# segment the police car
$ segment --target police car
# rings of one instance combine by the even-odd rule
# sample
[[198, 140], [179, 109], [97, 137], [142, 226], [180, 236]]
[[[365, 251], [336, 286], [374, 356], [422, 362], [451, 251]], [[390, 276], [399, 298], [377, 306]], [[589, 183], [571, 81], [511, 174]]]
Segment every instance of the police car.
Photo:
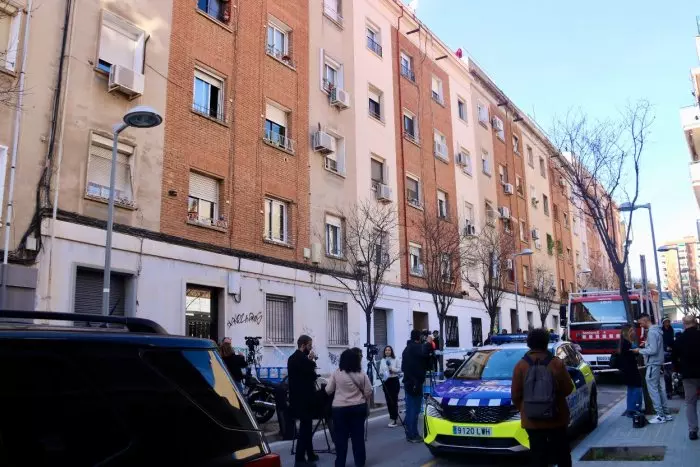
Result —
[[[525, 334], [493, 336], [491, 345], [480, 347], [457, 369], [453, 376], [435, 387], [427, 398], [424, 421], [424, 442], [434, 455], [450, 452], [478, 451], [505, 454], [523, 453], [529, 450], [528, 433], [521, 427], [519, 411], [511, 402], [511, 383], [514, 367], [527, 351]], [[558, 336], [552, 335], [549, 350], [564, 362], [572, 379], [575, 389], [567, 399], [571, 414], [569, 429], [583, 427], [592, 430], [598, 425], [597, 389], [593, 373], [590, 367], [571, 343], [559, 341]]]

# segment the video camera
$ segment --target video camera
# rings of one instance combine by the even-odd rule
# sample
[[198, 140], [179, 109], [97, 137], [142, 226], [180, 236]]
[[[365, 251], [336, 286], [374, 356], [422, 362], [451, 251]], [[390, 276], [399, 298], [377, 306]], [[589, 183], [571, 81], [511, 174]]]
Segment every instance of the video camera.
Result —
[[260, 346], [260, 339], [262, 339], [262, 337], [258, 336], [254, 337], [250, 336], [245, 336], [244, 339], [245, 339], [245, 343], [249, 350], [249, 351], [254, 352], [256, 347]]
[[379, 350], [377, 345], [375, 344], [365, 343], [364, 346], [367, 350], [367, 360], [371, 360], [379, 354]]

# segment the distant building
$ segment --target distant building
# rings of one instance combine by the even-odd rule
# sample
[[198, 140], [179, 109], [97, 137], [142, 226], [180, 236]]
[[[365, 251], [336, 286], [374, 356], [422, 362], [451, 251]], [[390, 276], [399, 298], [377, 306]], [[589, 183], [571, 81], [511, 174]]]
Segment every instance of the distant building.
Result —
[[[700, 65], [691, 69], [691, 78], [693, 89], [693, 104], [681, 109], [681, 122], [691, 156], [690, 167], [690, 174], [695, 196], [700, 207], [700, 105]], [[695, 39], [698, 58], [700, 62], [700, 17], [698, 17], [698, 34]]]

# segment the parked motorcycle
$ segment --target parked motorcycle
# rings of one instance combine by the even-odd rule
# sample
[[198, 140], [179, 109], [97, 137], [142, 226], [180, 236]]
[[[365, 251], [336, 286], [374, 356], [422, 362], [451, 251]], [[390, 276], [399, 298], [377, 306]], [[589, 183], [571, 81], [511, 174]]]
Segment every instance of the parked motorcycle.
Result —
[[246, 376], [244, 381], [245, 387], [245, 391], [244, 396], [256, 419], [259, 424], [263, 424], [267, 422], [274, 416], [276, 408], [275, 399], [275, 392], [278, 385], [273, 383], [260, 381], [255, 375], [249, 372]]

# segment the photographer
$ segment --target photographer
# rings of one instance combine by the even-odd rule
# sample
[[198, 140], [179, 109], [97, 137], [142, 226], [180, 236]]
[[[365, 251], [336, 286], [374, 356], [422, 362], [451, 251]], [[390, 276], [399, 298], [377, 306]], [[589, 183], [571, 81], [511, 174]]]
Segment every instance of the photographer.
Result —
[[312, 350], [313, 345], [312, 338], [307, 335], [301, 335], [297, 341], [298, 349], [288, 358], [288, 376], [290, 408], [294, 417], [300, 421], [298, 440], [295, 457], [295, 466], [305, 466], [314, 465], [318, 458], [313, 449], [312, 438], [312, 414], [314, 410], [316, 390], [316, 381], [317, 377], [316, 370], [315, 355]]
[[221, 342], [220, 352], [222, 359], [235, 383], [238, 389], [243, 393], [243, 382], [244, 378], [242, 370], [246, 367], [246, 360], [245, 356], [236, 353], [232, 346], [231, 338], [227, 337]]
[[423, 388], [431, 347], [426, 343], [421, 343], [422, 338], [420, 330], [415, 329], [411, 331], [410, 339], [402, 354], [402, 363], [401, 368], [404, 374], [403, 380], [406, 398], [406, 419], [407, 441], [414, 443], [423, 442], [418, 433], [418, 418], [423, 398]]
[[385, 398], [390, 417], [390, 422], [388, 426], [392, 428], [397, 426], [398, 412], [398, 398], [400, 390], [400, 386], [399, 375], [400, 371], [394, 351], [392, 347], [387, 345], [383, 351], [384, 356], [381, 360], [379, 366], [380, 375], [384, 381], [383, 388], [385, 394]]

